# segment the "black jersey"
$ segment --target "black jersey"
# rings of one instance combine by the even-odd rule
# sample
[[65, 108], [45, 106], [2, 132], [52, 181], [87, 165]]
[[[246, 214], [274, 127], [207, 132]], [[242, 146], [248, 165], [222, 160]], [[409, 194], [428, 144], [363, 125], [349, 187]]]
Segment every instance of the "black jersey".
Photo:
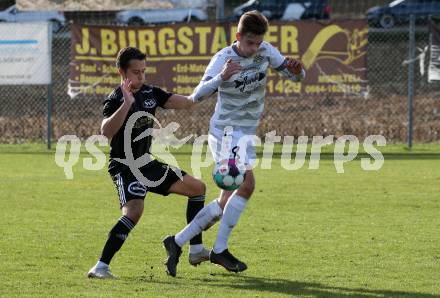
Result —
[[[122, 126], [112, 138], [110, 144], [109, 173], [113, 176], [128, 167], [116, 161], [115, 158], [125, 159], [126, 157], [124, 150], [124, 131], [129, 117], [134, 113], [140, 111], [144, 111], [154, 115], [156, 110], [157, 106], [163, 107], [172, 94], [165, 91], [157, 87], [147, 85], [143, 85], [140, 90], [134, 93], [135, 102], [133, 104]], [[132, 130], [131, 137], [131, 146], [134, 159], [138, 158], [150, 151], [152, 136], [149, 136], [135, 142], [132, 141], [148, 128], [152, 128], [155, 122], [149, 117], [142, 117], [137, 120]], [[103, 113], [104, 118], [108, 118], [117, 111], [124, 101], [121, 85], [119, 86], [108, 96], [104, 102]]]

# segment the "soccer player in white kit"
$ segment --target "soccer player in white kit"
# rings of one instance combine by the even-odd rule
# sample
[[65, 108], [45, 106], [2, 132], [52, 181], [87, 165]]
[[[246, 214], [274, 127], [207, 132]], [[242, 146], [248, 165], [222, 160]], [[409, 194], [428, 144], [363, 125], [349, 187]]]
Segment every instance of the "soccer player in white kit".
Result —
[[[247, 269], [246, 264], [240, 261], [231, 254], [228, 249], [228, 239], [231, 233], [255, 188], [255, 181], [252, 169], [256, 159], [255, 148], [252, 141], [257, 129], [261, 115], [263, 111], [268, 67], [272, 68], [294, 81], [301, 81], [305, 76], [305, 71], [300, 61], [284, 56], [274, 47], [270, 43], [263, 41], [264, 36], [268, 29], [268, 21], [259, 11], [252, 11], [244, 14], [240, 19], [236, 36], [236, 41], [231, 45], [219, 51], [211, 60], [200, 83], [190, 97], [196, 102], [200, 102], [218, 91], [218, 98], [214, 113], [210, 122], [208, 141], [213, 157], [216, 162], [229, 158], [233, 150], [238, 149], [238, 155], [246, 167], [246, 175], [243, 184], [235, 192], [222, 190], [219, 198], [204, 207], [184, 229], [173, 237], [179, 249], [195, 235], [205, 230], [221, 218], [220, 226], [214, 246], [210, 253], [211, 262], [222, 266], [229, 271], [240, 272]], [[167, 266], [176, 267], [178, 260], [178, 253], [175, 258], [168, 258]], [[230, 141], [222, 142], [225, 136]], [[168, 250], [168, 255], [174, 253]]]

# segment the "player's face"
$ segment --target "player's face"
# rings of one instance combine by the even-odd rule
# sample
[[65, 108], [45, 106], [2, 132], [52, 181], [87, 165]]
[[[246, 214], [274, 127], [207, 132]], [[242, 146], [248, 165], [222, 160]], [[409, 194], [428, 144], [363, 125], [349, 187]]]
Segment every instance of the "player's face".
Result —
[[145, 60], [140, 60], [134, 59], [129, 62], [129, 66], [125, 72], [123, 73], [123, 77], [129, 79], [132, 83], [133, 89], [138, 89], [142, 87], [142, 86], [145, 82], [145, 78], [146, 62]]
[[237, 45], [240, 55], [247, 57], [251, 57], [255, 55], [262, 42], [264, 38], [264, 35], [257, 35], [248, 33], [244, 35], [237, 33], [236, 37], [238, 42]]

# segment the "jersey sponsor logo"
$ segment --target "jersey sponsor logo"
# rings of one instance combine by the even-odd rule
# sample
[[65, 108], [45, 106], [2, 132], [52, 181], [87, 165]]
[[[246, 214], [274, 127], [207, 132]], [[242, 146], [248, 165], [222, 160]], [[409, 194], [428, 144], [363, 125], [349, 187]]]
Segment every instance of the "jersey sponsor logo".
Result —
[[150, 109], [155, 107], [156, 105], [156, 101], [153, 99], [146, 99], [143, 103], [143, 107], [146, 108], [150, 108]]
[[145, 196], [147, 191], [146, 187], [141, 183], [139, 181], [135, 181], [135, 182], [130, 183], [128, 187], [128, 192], [133, 195], [140, 196]]
[[243, 92], [247, 89], [248, 91], [257, 87], [257, 83], [253, 88], [245, 88], [257, 82], [259, 82], [265, 78], [266, 74], [261, 72], [259, 72], [254, 74], [245, 75], [242, 80], [234, 80], [236, 90], [237, 88], [242, 92]]

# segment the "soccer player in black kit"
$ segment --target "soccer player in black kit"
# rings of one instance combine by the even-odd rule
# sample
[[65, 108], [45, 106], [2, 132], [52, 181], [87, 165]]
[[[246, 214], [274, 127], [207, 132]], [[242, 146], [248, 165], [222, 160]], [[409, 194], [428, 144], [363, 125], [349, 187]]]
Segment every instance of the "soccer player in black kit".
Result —
[[[138, 181], [127, 165], [118, 161], [127, 158], [124, 149], [124, 142], [129, 142], [130, 140], [125, 140], [124, 131], [128, 120], [133, 113], [143, 111], [154, 115], [157, 107], [168, 109], [188, 109], [195, 103], [186, 97], [181, 95], [169, 93], [159, 88], [145, 84], [146, 55], [136, 48], [128, 47], [121, 50], [118, 54], [116, 63], [122, 82], [107, 98], [104, 102], [103, 113], [104, 118], [101, 127], [101, 133], [111, 140], [110, 147], [109, 172], [118, 192], [122, 215], [110, 231], [99, 260], [95, 266], [91, 268], [87, 275], [91, 278], [115, 278], [109, 268], [110, 260], [121, 247], [131, 231], [142, 216], [146, 192], [152, 192], [166, 196], [172, 192], [189, 197], [186, 214], [188, 224], [204, 206], [205, 193], [206, 189], [204, 183], [182, 171], [183, 179], [181, 180], [177, 174], [168, 165], [156, 160], [152, 160], [140, 169], [143, 176], [153, 182], [163, 180], [159, 185], [148, 186]], [[133, 141], [139, 135], [154, 125], [153, 119], [144, 116], [138, 119], [134, 125], [131, 133], [131, 146], [134, 160], [150, 152], [151, 136]], [[202, 244], [202, 238], [200, 233], [192, 239], [190, 244], [189, 261], [191, 265], [197, 265], [204, 261], [209, 260], [209, 252]], [[178, 260], [181, 252], [180, 247], [176, 247], [175, 240], [170, 237], [163, 240], [165, 248], [172, 253], [168, 255], [168, 262], [170, 258]], [[175, 266], [166, 269], [168, 274], [176, 276]]]

